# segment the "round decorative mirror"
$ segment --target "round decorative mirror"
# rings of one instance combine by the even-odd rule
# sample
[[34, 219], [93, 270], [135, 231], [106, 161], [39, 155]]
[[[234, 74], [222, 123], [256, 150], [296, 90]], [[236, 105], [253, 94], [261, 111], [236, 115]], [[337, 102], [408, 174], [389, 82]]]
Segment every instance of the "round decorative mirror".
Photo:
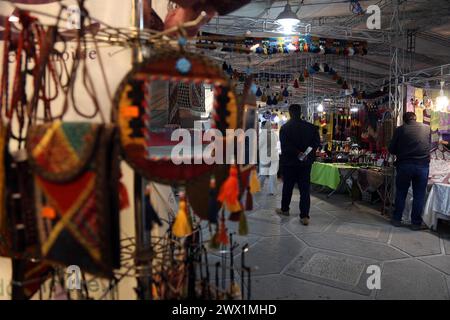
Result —
[[205, 163], [206, 149], [211, 140], [204, 142], [204, 134], [209, 128], [217, 129], [225, 138], [227, 129], [235, 129], [241, 126], [236, 94], [232, 88], [229, 77], [212, 61], [202, 56], [174, 49], [170, 51], [158, 52], [148, 60], [134, 67], [121, 83], [115, 97], [116, 109], [116, 120], [120, 128], [120, 140], [125, 160], [140, 174], [148, 180], [171, 184], [181, 183], [185, 184], [192, 180], [211, 173], [218, 165]]

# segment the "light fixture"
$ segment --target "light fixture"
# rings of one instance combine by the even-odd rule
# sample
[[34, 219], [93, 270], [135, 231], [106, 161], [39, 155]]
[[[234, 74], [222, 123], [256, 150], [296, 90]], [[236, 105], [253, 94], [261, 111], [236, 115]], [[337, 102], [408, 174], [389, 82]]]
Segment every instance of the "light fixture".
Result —
[[359, 111], [358, 107], [353, 107], [349, 110], [354, 113], [355, 113]]
[[442, 81], [440, 82], [441, 86], [440, 95], [436, 100], [436, 111], [448, 111], [445, 109], [447, 109], [449, 105], [449, 101], [448, 97], [444, 95], [444, 90], [443, 90], [445, 82], [446, 81]]
[[324, 107], [322, 103], [320, 103], [317, 107], [317, 111], [319, 112], [323, 112], [324, 111]]
[[300, 21], [297, 16], [293, 11], [288, 1], [284, 9], [278, 16], [276, 19], [277, 23], [279, 23], [280, 24], [282, 28], [282, 32], [286, 34], [292, 34], [294, 30], [294, 28]]

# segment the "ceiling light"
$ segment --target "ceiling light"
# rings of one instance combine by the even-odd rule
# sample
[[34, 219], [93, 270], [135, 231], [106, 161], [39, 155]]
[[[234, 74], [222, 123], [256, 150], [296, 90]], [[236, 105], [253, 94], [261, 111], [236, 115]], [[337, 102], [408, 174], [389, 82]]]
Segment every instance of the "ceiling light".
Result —
[[449, 101], [448, 97], [444, 95], [444, 90], [443, 90], [445, 82], [446, 81], [441, 81], [441, 86], [440, 95], [436, 100], [436, 111], [447, 111], [447, 109], [449, 105]]
[[319, 104], [317, 107], [317, 111], [319, 112], [323, 112], [324, 111], [324, 107], [323, 104]]
[[294, 28], [300, 21], [297, 16], [293, 11], [288, 0], [288, 2], [284, 8], [284, 10], [280, 13], [276, 19], [277, 22], [281, 25], [283, 33], [288, 34], [292, 34], [294, 30], [293, 31]]

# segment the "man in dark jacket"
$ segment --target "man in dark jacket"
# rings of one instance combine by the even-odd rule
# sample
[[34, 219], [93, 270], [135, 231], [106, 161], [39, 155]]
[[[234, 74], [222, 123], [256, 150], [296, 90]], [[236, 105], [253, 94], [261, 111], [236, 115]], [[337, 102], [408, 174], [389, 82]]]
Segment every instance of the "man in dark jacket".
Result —
[[291, 119], [284, 125], [280, 128], [281, 160], [280, 158], [281, 171], [283, 178], [283, 184], [281, 208], [276, 210], [278, 214], [289, 216], [289, 208], [294, 187], [297, 183], [300, 193], [300, 222], [304, 225], [309, 225], [310, 197], [310, 178], [312, 165], [315, 159], [316, 150], [320, 145], [320, 135], [317, 127], [301, 119], [301, 105], [294, 104], [289, 107], [289, 111]]
[[409, 188], [412, 182], [413, 194], [413, 205], [411, 214], [412, 230], [420, 230], [422, 223], [422, 213], [424, 206], [426, 190], [428, 181], [431, 143], [431, 136], [430, 127], [421, 123], [416, 122], [416, 115], [412, 112], [406, 112], [403, 118], [405, 124], [396, 129], [389, 147], [389, 152], [396, 156], [396, 172], [396, 189], [395, 210], [392, 219], [393, 226], [401, 226], [401, 221], [405, 205], [406, 198]]

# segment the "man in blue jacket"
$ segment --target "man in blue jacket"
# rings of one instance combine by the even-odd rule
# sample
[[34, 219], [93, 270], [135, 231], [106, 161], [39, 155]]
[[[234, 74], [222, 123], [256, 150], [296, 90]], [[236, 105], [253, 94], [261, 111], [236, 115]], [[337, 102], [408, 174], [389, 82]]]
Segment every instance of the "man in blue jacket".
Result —
[[431, 145], [431, 136], [430, 127], [421, 123], [416, 122], [416, 115], [412, 112], [406, 112], [403, 118], [404, 124], [396, 129], [389, 147], [389, 152], [396, 156], [396, 172], [396, 191], [395, 208], [392, 219], [392, 224], [397, 227], [401, 226], [401, 221], [405, 205], [406, 198], [409, 188], [412, 182], [413, 194], [413, 203], [411, 215], [411, 230], [422, 230], [422, 214], [425, 201], [426, 189], [428, 181]]
[[283, 184], [281, 208], [275, 211], [279, 214], [289, 216], [289, 208], [294, 187], [297, 183], [300, 193], [300, 222], [304, 225], [309, 225], [310, 197], [310, 180], [312, 164], [315, 160], [316, 151], [320, 144], [320, 135], [317, 127], [301, 119], [301, 105], [294, 104], [289, 107], [290, 119], [280, 130], [281, 157], [280, 161]]

